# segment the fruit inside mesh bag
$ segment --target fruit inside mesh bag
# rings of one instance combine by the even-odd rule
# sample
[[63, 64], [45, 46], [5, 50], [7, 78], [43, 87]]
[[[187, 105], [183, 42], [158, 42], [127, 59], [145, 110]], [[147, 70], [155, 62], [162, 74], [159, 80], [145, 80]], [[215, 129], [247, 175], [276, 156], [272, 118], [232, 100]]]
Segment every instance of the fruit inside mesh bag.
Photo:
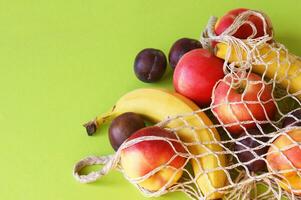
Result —
[[[180, 191], [186, 193], [191, 199], [282, 199], [301, 199], [301, 132], [299, 128], [301, 117], [299, 113], [301, 96], [301, 59], [290, 53], [284, 46], [273, 39], [273, 29], [269, 18], [261, 12], [248, 9], [234, 9], [219, 19], [211, 17], [200, 41], [204, 49], [185, 49], [186, 54], [181, 55], [175, 67], [176, 74], [174, 82], [177, 93], [161, 89], [140, 89], [132, 91], [121, 97], [109, 112], [97, 117], [86, 124], [86, 129], [94, 132], [105, 123], [126, 112], [133, 112], [154, 123], [158, 127], [148, 127], [137, 131], [123, 142], [115, 154], [110, 156], [88, 157], [79, 162], [74, 169], [74, 176], [82, 183], [92, 182], [106, 174], [112, 169], [118, 169], [146, 196], [159, 196], [168, 192]], [[104, 164], [104, 168], [97, 172], [80, 176], [79, 172], [85, 165]], [[210, 64], [212, 60], [216, 61], [214, 67], [219, 73], [211, 73]], [[196, 62], [200, 68], [186, 67]], [[195, 103], [200, 104], [201, 110]], [[194, 56], [195, 52], [201, 53]], [[150, 65], [146, 69], [152, 69]], [[153, 130], [147, 133], [148, 129]]]

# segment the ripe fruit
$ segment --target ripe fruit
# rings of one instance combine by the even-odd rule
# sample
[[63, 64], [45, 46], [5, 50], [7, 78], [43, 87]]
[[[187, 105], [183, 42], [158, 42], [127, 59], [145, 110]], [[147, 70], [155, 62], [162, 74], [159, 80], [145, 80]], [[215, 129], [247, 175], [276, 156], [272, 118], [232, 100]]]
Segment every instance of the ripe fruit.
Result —
[[213, 110], [221, 123], [225, 125], [228, 131], [229, 131], [233, 134], [240, 134], [243, 130], [242, 125], [246, 128], [252, 128], [256, 126], [254, 120], [262, 121], [273, 118], [276, 111], [276, 107], [274, 102], [272, 98], [272, 85], [267, 85], [262, 81], [261, 77], [251, 72], [246, 79], [243, 79], [239, 84], [237, 79], [235, 80], [230, 73], [220, 82], [218, 84], [214, 91], [213, 96]]
[[[266, 162], [264, 161], [262, 156], [266, 154], [268, 150], [268, 146], [263, 145], [258, 142], [258, 141], [267, 142], [269, 138], [267, 137], [263, 137], [263, 135], [260, 131], [259, 129], [255, 128], [253, 129], [249, 129], [247, 130], [248, 134], [247, 133], [243, 133], [238, 139], [235, 145], [235, 152], [240, 152], [237, 155], [239, 159], [240, 162], [244, 163], [250, 171], [256, 172], [265, 170], [266, 166]], [[258, 159], [254, 154], [261, 158], [262, 159]], [[245, 138], [246, 139], [241, 139], [241, 138]]]
[[[296, 96], [301, 101], [301, 96], [298, 91], [301, 91], [301, 59], [283, 49], [278, 50], [276, 44], [271, 44], [265, 43], [255, 48], [257, 50], [256, 57], [252, 61], [252, 71], [265, 76], [265, 78], [272, 79], [276, 80], [278, 84], [282, 86], [284, 89], [288, 89], [290, 93]], [[231, 47], [224, 43], [217, 43], [215, 50], [215, 55], [220, 58], [225, 59], [227, 56], [227, 52], [230, 51], [229, 62], [230, 63], [234, 62], [238, 63], [242, 61], [240, 60], [247, 61], [247, 53], [245, 49], [238, 45], [233, 44]], [[254, 60], [263, 60], [261, 61], [268, 64], [266, 65], [260, 65]], [[282, 63], [279, 66], [278, 63]]]
[[167, 62], [165, 54], [160, 50], [156, 49], [148, 48], [139, 52], [135, 59], [134, 66], [134, 70], [137, 77], [139, 79], [144, 82], [155, 82], [161, 79], [166, 69]]
[[301, 109], [297, 109], [299, 110], [296, 110], [290, 114], [291, 115], [284, 118], [282, 126], [283, 128], [289, 126], [301, 126]]
[[[186, 158], [180, 156], [178, 153], [185, 153], [184, 147], [178, 142], [169, 140], [171, 144], [166, 141], [166, 139], [177, 139], [174, 134], [164, 129], [157, 127], [147, 127], [140, 130], [133, 134], [128, 140], [129, 141], [139, 138], [143, 137], [152, 136], [160, 137], [162, 140], [156, 139], [138, 142], [132, 145], [121, 150], [121, 165], [125, 173], [129, 178], [136, 179], [144, 176], [160, 167], [160, 170], [146, 179], [141, 182], [138, 182], [138, 185], [148, 190], [152, 191], [156, 191], [160, 189], [165, 185], [169, 187], [176, 183], [181, 176], [183, 172], [181, 168], [183, 168], [185, 164]], [[173, 179], [168, 185], [168, 183], [172, 177]]]
[[201, 48], [202, 48], [200, 41], [194, 39], [186, 38], [182, 38], [178, 40], [177, 40], [172, 46], [169, 52], [169, 62], [172, 69], [175, 69], [176, 66], [181, 57], [186, 53], [194, 49]]
[[223, 66], [223, 60], [220, 59], [214, 56], [212, 53], [205, 49], [195, 49], [185, 54], [180, 60], [177, 65], [174, 73], [173, 82], [176, 91], [185, 96], [191, 99], [200, 106], [204, 107], [209, 105], [211, 101], [211, 97], [213, 88], [217, 81], [224, 77]]
[[136, 131], [145, 127], [145, 125], [144, 121], [141, 116], [132, 112], [127, 112], [120, 115], [113, 120], [109, 128], [109, 138], [111, 145], [115, 151], [117, 151], [121, 144]]
[[[200, 108], [189, 99], [179, 94], [163, 89], [157, 89], [145, 88], [143, 89], [136, 89], [124, 95], [118, 100], [113, 108], [109, 109], [109, 112], [96, 117], [96, 119], [89, 122], [86, 124], [94, 124], [98, 128], [105, 123], [124, 112], [134, 112], [141, 115], [146, 118], [155, 123], [163, 121], [169, 116], [176, 116], [185, 113], [191, 113], [195, 111], [199, 111], [193, 116], [182, 116], [189, 126], [195, 127], [195, 130], [189, 129], [181, 129], [177, 131], [177, 134], [182, 141], [188, 143], [196, 143], [194, 142], [208, 143], [208, 141], [220, 141], [220, 135], [214, 127], [211, 121], [204, 112], [200, 111]], [[189, 151], [195, 155], [206, 155], [191, 160], [193, 171], [195, 175], [196, 183], [204, 195], [208, 196], [208, 199], [215, 199], [223, 197], [223, 193], [217, 192], [217, 189], [227, 186], [227, 176], [224, 171], [217, 168], [227, 166], [225, 154], [217, 153], [223, 151], [223, 148], [215, 142], [211, 144], [206, 144], [206, 148], [202, 145], [191, 145], [187, 147]], [[166, 125], [170, 128], [178, 128], [184, 125], [183, 121], [180, 119], [175, 119]], [[204, 173], [204, 170], [211, 171], [208, 173]], [[210, 129], [204, 127], [211, 127]]]
[[[301, 195], [301, 176], [297, 172], [297, 171], [301, 172], [301, 129], [297, 128], [290, 131], [279, 136], [273, 143], [269, 149], [267, 157], [268, 166], [270, 171], [273, 172], [280, 173], [283, 179], [282, 182], [284, 183], [280, 183], [281, 187], [289, 191], [290, 191], [289, 185], [294, 189], [290, 192]], [[288, 170], [285, 173], [284, 170]], [[292, 142], [296, 142], [295, 144]]]
[[[215, 31], [216, 35], [219, 35], [223, 33], [226, 29], [232, 25], [236, 17], [240, 14], [244, 12], [250, 10], [248, 9], [243, 8], [239, 8], [230, 11], [224, 15], [224, 16], [219, 19], [215, 26]], [[239, 27], [237, 31], [233, 34], [234, 37], [242, 39], [246, 39], [252, 35], [253, 34], [253, 30], [251, 25], [247, 23], [245, 23]], [[256, 38], [264, 36], [264, 27], [263, 20], [259, 17], [254, 15], [250, 15], [252, 16], [249, 16], [248, 21], [252, 22], [255, 26], [257, 31], [256, 35], [251, 38]], [[264, 15], [265, 21], [266, 21], [267, 27], [266, 31], [268, 35], [272, 36], [273, 30], [271, 22], [268, 16]], [[260, 11], [255, 11], [258, 12]]]

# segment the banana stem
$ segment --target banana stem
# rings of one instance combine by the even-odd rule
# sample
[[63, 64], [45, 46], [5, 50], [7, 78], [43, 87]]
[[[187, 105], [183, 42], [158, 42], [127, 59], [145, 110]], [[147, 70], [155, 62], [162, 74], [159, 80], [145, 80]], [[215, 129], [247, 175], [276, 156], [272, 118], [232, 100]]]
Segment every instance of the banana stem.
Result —
[[90, 136], [92, 136], [98, 129], [101, 125], [106, 123], [110, 121], [114, 118], [114, 114], [113, 111], [111, 111], [106, 113], [105, 113], [88, 122], [83, 125], [86, 129], [87, 134]]

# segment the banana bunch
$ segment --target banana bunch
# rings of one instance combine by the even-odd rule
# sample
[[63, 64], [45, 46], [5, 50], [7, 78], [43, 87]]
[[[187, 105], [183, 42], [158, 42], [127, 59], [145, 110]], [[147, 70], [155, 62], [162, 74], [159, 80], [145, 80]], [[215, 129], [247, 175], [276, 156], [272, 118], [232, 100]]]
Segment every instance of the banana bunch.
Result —
[[[188, 148], [192, 155], [205, 155], [191, 160], [194, 173], [198, 186], [207, 199], [215, 199], [219, 198], [223, 195], [215, 191], [218, 188], [224, 187], [227, 183], [227, 177], [224, 171], [217, 168], [226, 167], [226, 159], [224, 154], [214, 154], [224, 150], [216, 143], [220, 140], [220, 136], [215, 128], [208, 129], [207, 126], [211, 126], [212, 123], [205, 113], [198, 111], [196, 115], [187, 115], [182, 118], [188, 123], [186, 124], [180, 119], [173, 119], [169, 124], [168, 122], [167, 127], [172, 128], [187, 126], [176, 131], [181, 140], [186, 143], [207, 143], [203, 145], [197, 144], [189, 145]], [[107, 113], [101, 115], [91, 122], [87, 123], [86, 127], [94, 127], [95, 130], [103, 124], [113, 119], [119, 115], [126, 112], [134, 112], [153, 122], [160, 122], [167, 119], [170, 116], [176, 116], [185, 113], [191, 113], [199, 109], [199, 107], [191, 101], [182, 95], [161, 89], [137, 89], [126, 94], [119, 99], [114, 107]], [[216, 141], [215, 143], [211, 141]]]
[[276, 80], [278, 84], [295, 96], [301, 100], [301, 59], [274, 44], [264, 43], [259, 46], [253, 52], [252, 50], [252, 55], [248, 55], [246, 49], [243, 49], [241, 45], [234, 44], [230, 45], [223, 43], [218, 43], [215, 48], [215, 55], [220, 58], [225, 59], [229, 58], [229, 63], [236, 62], [239, 66], [238, 62], [245, 61], [249, 58], [252, 58], [251, 62], [254, 63], [251, 70], [256, 73], [263, 75], [268, 78]]

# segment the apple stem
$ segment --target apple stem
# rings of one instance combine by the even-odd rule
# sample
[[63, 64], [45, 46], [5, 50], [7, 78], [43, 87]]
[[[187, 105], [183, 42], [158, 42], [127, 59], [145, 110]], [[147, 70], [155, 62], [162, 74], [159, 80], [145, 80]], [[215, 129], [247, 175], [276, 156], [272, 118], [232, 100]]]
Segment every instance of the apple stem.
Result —
[[243, 87], [239, 87], [235, 90], [240, 94], [242, 94], [243, 93], [245, 89]]

